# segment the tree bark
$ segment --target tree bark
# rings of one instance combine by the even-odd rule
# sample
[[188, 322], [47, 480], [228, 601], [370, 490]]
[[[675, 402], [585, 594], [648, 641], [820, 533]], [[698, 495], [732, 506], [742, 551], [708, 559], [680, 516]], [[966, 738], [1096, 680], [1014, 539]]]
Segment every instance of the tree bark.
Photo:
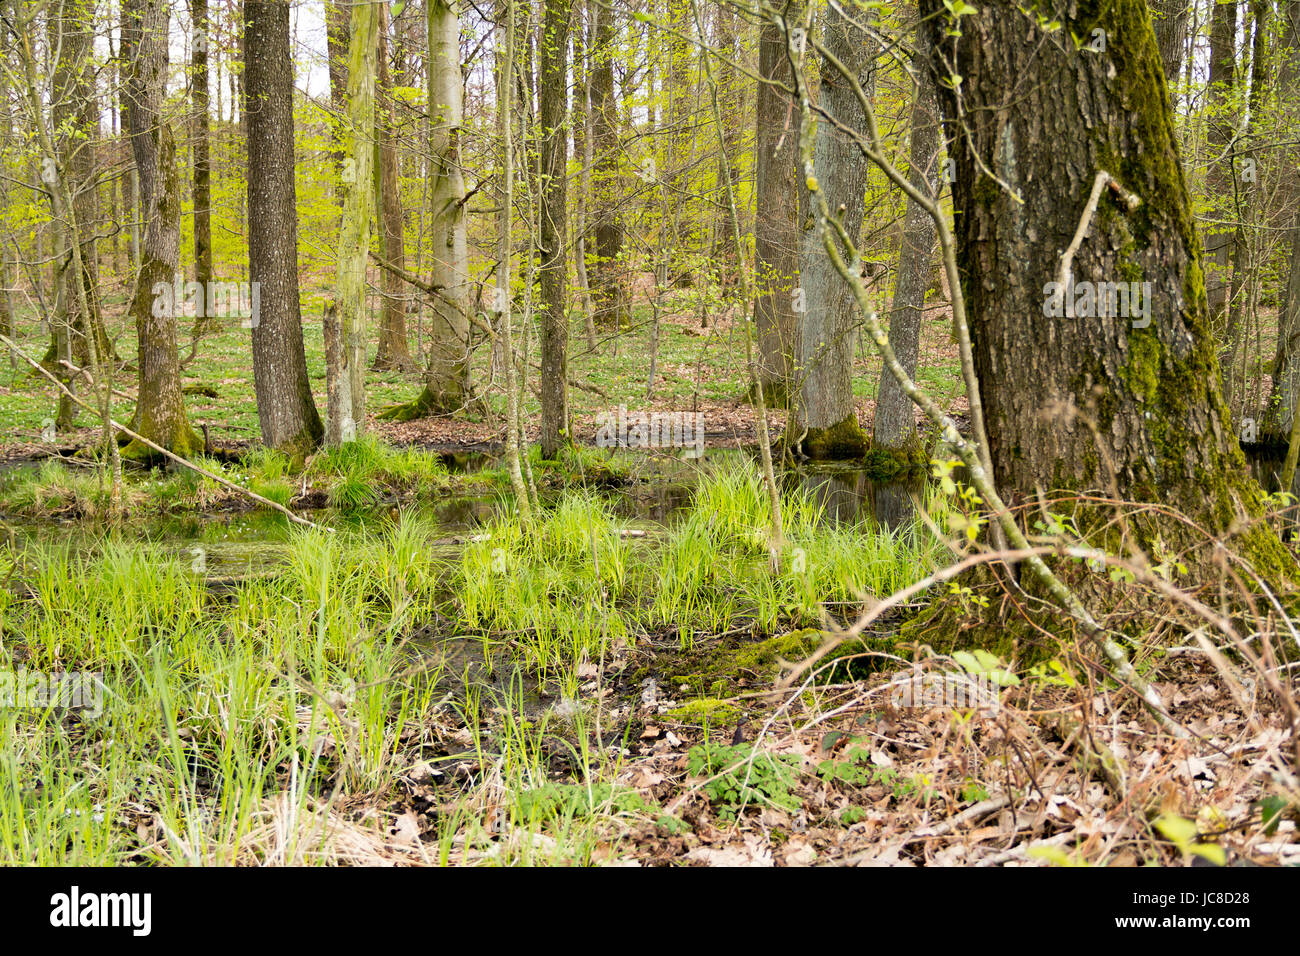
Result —
[[[192, 76], [193, 143], [194, 267], [195, 280], [206, 291], [212, 279], [212, 248], [211, 225], [209, 80], [208, 56], [209, 44], [208, 0], [190, 0], [194, 34], [191, 58]], [[211, 320], [205, 315], [196, 321], [199, 331], [211, 327]]]
[[[99, 307], [99, 275], [95, 237], [98, 215], [97, 195], [93, 183], [96, 174], [94, 148], [99, 136], [99, 113], [95, 87], [95, 67], [93, 51], [93, 10], [85, 0], [59, 0], [57, 12], [49, 19], [51, 46], [58, 51], [52, 118], [58, 136], [60, 153], [64, 158], [64, 173], [73, 197], [81, 247], [82, 290], [75, 290], [73, 268], [64, 269], [65, 290], [63, 298], [72, 356], [78, 365], [91, 366], [90, 343], [95, 342], [100, 360], [110, 355], [112, 350]], [[65, 227], [62, 241], [71, 263], [70, 244], [75, 239]]]
[[[801, 123], [799, 111], [784, 88], [793, 89], [784, 33], [776, 24], [765, 21], [760, 28], [756, 112], [755, 170], [756, 183], [755, 264], [757, 294], [754, 310], [758, 349], [758, 379], [769, 407], [786, 407], [794, 384], [794, 357], [798, 352], [798, 316], [794, 310], [794, 291], [798, 283], [800, 237], [799, 196], [796, 175]], [[799, 4], [790, 4], [783, 14], [790, 28], [799, 23]]]
[[[403, 221], [395, 125], [393, 114], [392, 82], [388, 61], [388, 5], [380, 2], [378, 34], [378, 82], [376, 101], [379, 164], [377, 169], [382, 247], [385, 259], [400, 268], [405, 268]], [[414, 364], [409, 351], [405, 313], [404, 285], [398, 275], [390, 270], [381, 270], [382, 304], [377, 351], [373, 366], [377, 370], [406, 369]]]
[[[793, 303], [803, 326], [797, 338], [798, 358], [794, 373], [799, 392], [788, 434], [808, 457], [826, 459], [860, 458], [867, 450], [867, 439], [857, 420], [852, 383], [853, 340], [859, 316], [855, 300], [825, 251], [822, 230], [809, 217], [802, 230], [799, 265], [801, 296]], [[866, 130], [867, 117], [849, 81], [830, 62], [822, 62], [818, 115], [813, 156], [820, 187], [845, 232], [856, 239], [862, 229], [868, 169], [866, 158], [851, 137], [838, 129], [839, 123], [851, 130]], [[852, 21], [834, 4], [825, 13], [822, 43], [870, 96], [873, 90], [876, 44], [867, 31], [867, 14], [859, 10]]]
[[573, 150], [581, 165], [574, 211], [574, 252], [575, 274], [589, 353], [595, 353], [596, 335], [586, 267], [587, 213], [593, 155], [591, 132], [591, 105], [589, 45], [585, 40], [591, 31], [594, 17], [590, 8], [593, 0], [572, 0], [572, 50], [573, 73], [571, 118], [573, 127]]
[[347, 109], [347, 63], [350, 33], [350, 12], [348, 6], [338, 0], [329, 0], [326, 11], [326, 31], [331, 114], [330, 121], [332, 156], [335, 165], [336, 201], [341, 209], [343, 204], [342, 174], [345, 155], [344, 137]]
[[[940, 84], [940, 100], [954, 141], [956, 233], [974, 353], [997, 487], [1006, 494], [1033, 495], [1038, 489], [1114, 489], [1129, 501], [1173, 503], [1216, 535], [1261, 510], [1260, 490], [1248, 474], [1222, 396], [1194, 219], [1185, 185], [1159, 55], [1144, 0], [1119, 0], [1099, 10], [1057, 12], [1065, 35], [1085, 36], [1099, 26], [1109, 37], [1104, 55], [1054, 41], [1012, 1], [988, 2], [961, 20], [960, 39], [947, 35], [952, 21], [939, 0], [923, 0], [941, 76], [962, 75], [960, 104], [949, 85]], [[1293, 567], [1272, 531], [1255, 522], [1237, 538], [1264, 574]], [[1084, 283], [1125, 283], [1141, 300], [1128, 299], [1128, 318], [1116, 307], [1090, 318]], [[1061, 253], [1078, 229], [1091, 190], [1103, 170], [1119, 184], [1105, 190], [1068, 269]], [[1073, 315], [1064, 314], [1054, 286], [1064, 276]]]
[[[717, 92], [723, 120], [719, 132], [720, 151], [718, 175], [722, 193], [736, 194], [740, 186], [741, 124], [744, 97], [736, 78], [736, 71], [732, 63], [737, 54], [737, 31], [735, 11], [730, 4], [720, 3], [715, 6], [716, 18], [715, 44], [722, 57], [718, 63]], [[714, 220], [714, 254], [721, 284], [725, 287], [733, 287], [739, 282], [738, 271], [741, 265], [737, 260], [738, 251], [729, 234], [728, 212], [719, 207]]]
[[1181, 74], [1186, 53], [1187, 30], [1190, 0], [1150, 0], [1149, 6], [1152, 14], [1153, 26], [1167, 83], [1171, 86], [1176, 85]]
[[262, 442], [299, 460], [320, 444], [323, 430], [308, 379], [302, 330], [297, 267], [297, 230], [292, 99], [293, 83], [288, 4], [245, 1], [243, 5], [245, 60], [244, 83], [248, 154], [248, 209], [257, 211], [257, 228], [249, 229], [249, 269], [251, 281], [260, 284], [260, 309], [252, 327], [252, 357]]
[[539, 187], [540, 276], [543, 305], [540, 327], [541, 454], [552, 460], [569, 441], [567, 391], [568, 297], [566, 234], [567, 201], [566, 186], [567, 169], [566, 82], [570, 19], [570, 0], [545, 0], [545, 13], [539, 53], [539, 101], [541, 180]]
[[366, 276], [374, 199], [375, 93], [379, 16], [374, 4], [362, 3], [352, 5], [348, 65], [348, 122], [344, 133], [343, 214], [340, 231], [336, 294], [344, 367], [332, 371], [347, 383], [331, 392], [339, 395], [340, 403], [327, 409], [326, 442], [331, 446], [354, 440], [365, 433], [365, 377]]
[[1233, 157], [1230, 148], [1235, 132], [1235, 116], [1233, 105], [1236, 83], [1236, 50], [1238, 2], [1213, 3], [1210, 30], [1210, 69], [1208, 98], [1208, 151], [1207, 192], [1212, 201], [1211, 220], [1205, 230], [1206, 288], [1211, 317], [1215, 322], [1225, 319], [1230, 290], [1231, 263], [1234, 245], [1235, 228], [1230, 221], [1235, 218], [1235, 210], [1228, 202], [1235, 194], [1233, 179]]
[[[1284, 441], [1291, 432], [1297, 404], [1297, 393], [1300, 389], [1300, 176], [1293, 170], [1285, 195], [1298, 205], [1290, 229], [1290, 254], [1285, 288], [1277, 295], [1282, 307], [1278, 317], [1278, 342], [1272, 370], [1272, 388], [1261, 431], [1271, 439]], [[1300, 103], [1296, 88], [1300, 78], [1300, 0], [1288, 0], [1282, 10], [1280, 37], [1281, 54], [1276, 89], [1279, 96], [1289, 98], [1292, 110]]]
[[[908, 200], [902, 231], [897, 278], [889, 324], [889, 340], [899, 361], [911, 376], [915, 376], [919, 353], [919, 338], [923, 320], [925, 296], [929, 285], [936, 238], [935, 225], [928, 213], [916, 202]], [[915, 83], [911, 119], [909, 153], [909, 180], [924, 195], [937, 196], [940, 190], [938, 157], [939, 145], [939, 115], [934, 82], [929, 63], [929, 36], [922, 27], [917, 34], [914, 67]], [[873, 441], [876, 446], [902, 452], [919, 451], [915, 427], [915, 406], [888, 370], [883, 368], [879, 385], [873, 430]]]
[[[174, 136], [161, 114], [167, 70], [168, 7], [164, 0], [126, 0], [123, 6], [122, 47], [129, 71], [126, 81], [127, 122], [140, 188], [140, 203], [146, 217], [139, 269], [130, 307], [138, 335], [138, 385], [135, 430], [144, 437], [183, 457], [202, 449], [202, 441], [190, 427], [182, 395], [176, 336], [176, 298], [173, 293], [179, 269], [180, 205], [179, 174]], [[153, 457], [154, 450], [134, 440], [122, 453], [127, 456]]]
[[433, 302], [429, 343], [430, 353], [423, 391], [415, 401], [386, 410], [381, 417], [404, 421], [430, 414], [449, 414], [465, 405], [468, 394], [468, 370], [470, 307], [464, 173], [461, 164], [461, 140], [463, 116], [463, 81], [460, 62], [460, 23], [455, 0], [426, 0], [427, 67], [426, 74], [429, 109], [429, 151], [431, 167], [430, 232], [432, 237], [430, 286], [439, 292]]
[[590, 259], [587, 270], [595, 324], [603, 328], [623, 328], [630, 324], [630, 306], [622, 257], [624, 234], [622, 217], [623, 185], [620, 170], [622, 159], [619, 134], [620, 120], [615, 97], [612, 60], [614, 53], [613, 11], [608, 3], [596, 2], [593, 36], [589, 52], [592, 58], [591, 85], [592, 112], [590, 132], [594, 157], [590, 219], [594, 241], [588, 244]]

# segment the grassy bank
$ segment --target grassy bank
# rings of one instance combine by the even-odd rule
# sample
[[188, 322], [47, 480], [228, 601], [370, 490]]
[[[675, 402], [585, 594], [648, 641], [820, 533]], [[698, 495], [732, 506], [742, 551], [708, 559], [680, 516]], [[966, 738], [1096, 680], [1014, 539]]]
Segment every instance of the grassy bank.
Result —
[[[55, 542], [11, 547], [3, 610], [4, 668], [29, 673], [92, 671], [103, 676], [103, 713], [93, 717], [73, 709], [0, 710], [0, 851], [4, 862], [105, 864], [345, 861], [350, 853], [445, 858], [457, 847], [493, 838], [494, 828], [547, 830], [546, 853], [572, 859], [590, 856], [597, 820], [628, 814], [653, 823], [664, 813], [650, 801], [622, 802], [612, 783], [623, 769], [622, 738], [583, 688], [596, 668], [664, 638], [684, 646], [741, 626], [757, 637], [818, 623], [818, 594], [849, 603], [924, 575], [933, 555], [918, 536], [833, 526], [801, 492], [785, 498], [789, 541], [781, 574], [769, 574], [765, 501], [751, 467], [732, 463], [704, 481], [684, 515], [661, 529], [630, 528], [594, 493], [567, 493], [530, 528], [505, 508], [462, 549], [440, 547], [438, 526], [410, 513], [330, 531], [291, 531], [281, 557], [256, 577], [215, 591], [184, 552], [110, 532], [86, 545]], [[359, 448], [321, 458], [308, 471], [335, 479], [334, 503], [346, 504], [349, 475], [363, 484], [384, 468], [413, 482], [445, 482], [438, 470]], [[442, 782], [433, 832], [397, 851], [378, 823], [409, 798], [415, 779]], [[74, 472], [58, 479], [43, 467], [22, 488], [43, 490], [32, 504], [47, 507], [57, 492], [93, 505], [101, 499], [93, 478]], [[264, 493], [290, 477], [264, 456], [246, 477]], [[480, 813], [486, 792], [496, 794], [496, 818]], [[471, 648], [458, 659], [446, 655], [449, 644]], [[539, 850], [530, 843], [517, 848], [519, 860]], [[582, 801], [563, 787], [587, 787]]]

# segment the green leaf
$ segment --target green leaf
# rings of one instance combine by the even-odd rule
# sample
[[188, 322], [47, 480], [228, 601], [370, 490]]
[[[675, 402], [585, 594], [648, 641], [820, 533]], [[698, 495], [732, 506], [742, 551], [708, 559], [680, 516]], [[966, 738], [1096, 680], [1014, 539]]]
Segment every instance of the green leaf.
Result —
[[1274, 835], [1281, 821], [1281, 815], [1288, 805], [1288, 801], [1276, 795], [1272, 795], [1259, 800], [1256, 805], [1260, 808], [1264, 833], [1269, 836]]
[[1155, 827], [1164, 836], [1185, 852], [1189, 851], [1193, 843], [1199, 834], [1196, 824], [1192, 821], [1177, 815], [1165, 814], [1155, 819]]
[[1189, 847], [1190, 852], [1218, 866], [1226, 866], [1226, 852], [1219, 844], [1197, 843]]

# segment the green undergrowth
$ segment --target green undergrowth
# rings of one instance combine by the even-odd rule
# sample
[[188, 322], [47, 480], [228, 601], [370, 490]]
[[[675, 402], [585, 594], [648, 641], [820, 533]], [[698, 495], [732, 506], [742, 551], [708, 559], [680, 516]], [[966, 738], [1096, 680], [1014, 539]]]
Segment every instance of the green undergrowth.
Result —
[[867, 595], [887, 595], [920, 579], [935, 565], [935, 545], [917, 529], [893, 533], [868, 525], [835, 525], [810, 495], [798, 489], [782, 494], [784, 541], [779, 548], [770, 539], [770, 502], [753, 466], [732, 461], [702, 479], [688, 508], [665, 529], [621, 529], [606, 500], [591, 494], [570, 494], [525, 525], [515, 513], [501, 513], [465, 550], [452, 586], [458, 600], [451, 609], [465, 627], [507, 636], [531, 667], [544, 671], [586, 657], [595, 658], [614, 641], [630, 641], [644, 635], [674, 632], [686, 650], [700, 637], [721, 634], [737, 627], [768, 633], [819, 625], [827, 608], [847, 617]]
[[[409, 730], [427, 724], [437, 706], [438, 667], [425, 667], [392, 679], [406, 664], [401, 638], [430, 614], [438, 567], [428, 554], [432, 528], [410, 521], [383, 533], [348, 538], [322, 532], [293, 533], [285, 563], [273, 577], [244, 582], [219, 599], [211, 594], [188, 555], [157, 545], [106, 538], [87, 548], [60, 544], [26, 548], [13, 555], [22, 590], [0, 605], [0, 670], [34, 673], [93, 673], [101, 690], [99, 712], [17, 707], [0, 710], [0, 862], [33, 864], [224, 863], [265, 861], [267, 808], [275, 804], [285, 814], [303, 813], [335, 787], [359, 793], [387, 789], [410, 762], [400, 745]], [[158, 828], [157, 839], [140, 840], [135, 820]], [[308, 841], [290, 852], [314, 853]]]
[[[207, 541], [141, 540], [129, 522], [114, 532], [55, 541], [20, 537], [0, 546], [0, 671], [96, 673], [103, 705], [93, 714], [58, 708], [0, 708], [0, 863], [51, 864], [337, 862], [311, 823], [334, 794], [364, 794], [380, 805], [405, 799], [402, 781], [424, 757], [430, 730], [455, 716], [472, 734], [476, 765], [497, 767], [509, 794], [536, 793], [510, 810], [521, 819], [546, 818], [559, 843], [553, 850], [522, 844], [516, 861], [591, 859], [601, 819], [628, 814], [661, 823], [661, 808], [625, 803], [605, 754], [583, 751], [585, 704], [561, 722], [527, 719], [523, 677], [579, 701], [580, 665], [619, 645], [669, 644], [663, 679], [688, 681], [700, 703], [677, 694], [678, 720], [715, 728], [732, 724], [740, 711], [730, 698], [742, 681], [768, 679], [781, 660], [794, 660], [820, 643], [818, 598], [856, 603], [860, 592], [882, 594], [926, 574], [934, 557], [919, 535], [833, 526], [810, 497], [794, 491], [782, 498], [787, 539], [772, 567], [766, 498], [753, 465], [730, 460], [702, 478], [689, 506], [666, 526], [630, 526], [594, 491], [570, 490], [525, 525], [506, 504], [455, 551], [436, 522], [413, 513], [326, 530], [280, 527], [273, 554], [249, 577], [207, 581], [200, 556]], [[434, 470], [403, 469], [402, 455], [363, 446], [318, 457], [307, 469], [322, 480], [385, 474], [413, 482], [441, 480]], [[484, 650], [482, 666], [489, 675], [521, 675], [502, 701], [491, 701], [467, 666], [416, 649], [431, 634], [441, 647], [457, 638]], [[267, 489], [301, 484], [286, 460], [266, 451], [224, 468], [227, 476]], [[449, 854], [452, 840], [485, 827], [481, 812], [452, 810], [440, 816], [431, 852]], [[95, 475], [40, 467], [28, 489], [56, 486], [94, 503]], [[559, 740], [586, 795], [544, 788], [556, 782], [545, 755]], [[159, 471], [148, 480], [174, 484], [176, 496], [211, 494], [210, 480]]]

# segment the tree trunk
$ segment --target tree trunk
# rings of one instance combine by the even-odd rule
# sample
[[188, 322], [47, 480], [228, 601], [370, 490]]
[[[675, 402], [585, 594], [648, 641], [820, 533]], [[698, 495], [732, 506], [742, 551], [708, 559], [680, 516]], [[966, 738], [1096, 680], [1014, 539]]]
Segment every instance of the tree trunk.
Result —
[[[758, 380], [769, 406], [786, 407], [794, 384], [793, 359], [798, 352], [798, 316], [794, 310], [800, 250], [799, 195], [796, 177], [800, 136], [800, 113], [782, 87], [793, 88], [784, 32], [772, 22], [766, 22], [760, 27], [756, 116], [755, 166], [756, 185], [755, 260], [756, 283], [755, 320], [758, 342]], [[788, 5], [784, 17], [790, 26], [799, 23], [798, 4]]]
[[[1171, 503], [1216, 535], [1261, 510], [1260, 490], [1248, 474], [1222, 396], [1195, 225], [1183, 176], [1158, 50], [1144, 0], [1120, 0], [1076, 18], [1061, 13], [1064, 37], [1104, 29], [1108, 38], [1105, 56], [1052, 40], [1015, 2], [996, 0], [961, 18], [960, 40], [947, 35], [952, 20], [939, 0], [923, 0], [941, 76], [962, 75], [960, 105], [949, 84], [938, 84], [957, 166], [953, 198], [958, 254], [996, 482], [1004, 497], [1031, 496], [1039, 489], [1115, 489], [1129, 501]], [[1292, 566], [1273, 533], [1257, 522], [1236, 538], [1264, 574]], [[1068, 270], [1061, 254], [1077, 231], [1098, 173], [1113, 175], [1119, 188], [1106, 188]], [[1099, 310], [1083, 282], [1103, 284]], [[1065, 271], [1064, 297], [1052, 283]]]
[[613, 11], [609, 4], [597, 2], [590, 54], [592, 58], [591, 85], [592, 112], [590, 133], [594, 157], [590, 219], [594, 241], [589, 244], [589, 254], [593, 253], [587, 270], [595, 324], [603, 328], [623, 328], [630, 324], [630, 306], [622, 257], [624, 237], [622, 216], [623, 186], [620, 171], [622, 159], [619, 135], [620, 121], [615, 97], [612, 60], [614, 55]]
[[[793, 303], [803, 326], [797, 338], [798, 360], [795, 370], [798, 396], [788, 435], [811, 458], [842, 459], [861, 457], [867, 451], [867, 439], [858, 422], [854, 401], [852, 375], [853, 341], [859, 316], [854, 296], [825, 251], [821, 230], [808, 220], [802, 231], [799, 265], [801, 294]], [[868, 161], [851, 137], [840, 131], [839, 125], [852, 130], [866, 130], [866, 115], [849, 81], [833, 66], [822, 62], [819, 103], [813, 158], [821, 190], [845, 232], [856, 241], [862, 228]], [[866, 30], [868, 13], [858, 12], [852, 21], [834, 4], [825, 12], [823, 45], [871, 96], [876, 45]]]
[[506, 441], [507, 467], [520, 515], [526, 524], [531, 520], [531, 502], [521, 466], [523, 455], [523, 436], [520, 429], [520, 395], [517, 388], [516, 357], [513, 341], [511, 288], [512, 256], [512, 222], [514, 191], [513, 104], [516, 19], [511, 0], [501, 0], [498, 6], [496, 87], [498, 99], [496, 106], [496, 127], [501, 147], [497, 249], [498, 261], [495, 295], [502, 346], [504, 378], [507, 404]]
[[[897, 276], [889, 324], [889, 341], [899, 361], [911, 376], [915, 376], [919, 352], [919, 338], [923, 320], [925, 296], [929, 285], [936, 237], [935, 225], [929, 214], [917, 203], [909, 200], [902, 229]], [[938, 157], [939, 145], [938, 109], [933, 76], [930, 69], [928, 33], [921, 27], [916, 38], [915, 83], [910, 133], [909, 180], [924, 195], [937, 196], [940, 190]], [[873, 427], [873, 441], [876, 446], [906, 453], [920, 451], [915, 429], [915, 407], [886, 368], [881, 375]]]
[[541, 182], [539, 186], [540, 275], [543, 304], [540, 327], [541, 452], [544, 458], [554, 459], [563, 445], [569, 443], [567, 388], [568, 308], [566, 222], [567, 133], [565, 127], [567, 98], [566, 81], [570, 18], [570, 0], [546, 0], [542, 39], [539, 52], [539, 117], [541, 132]]
[[1150, 6], [1155, 34], [1165, 77], [1168, 85], [1173, 86], [1179, 81], [1185, 58], [1189, 7], [1189, 0], [1151, 0]]
[[342, 175], [345, 156], [344, 135], [347, 110], [347, 62], [350, 32], [350, 10], [341, 0], [329, 0], [326, 11], [326, 27], [328, 67], [330, 86], [330, 110], [331, 151], [335, 166], [336, 200], [341, 209], [343, 203]]
[[[55, 73], [56, 94], [52, 106], [52, 118], [74, 203], [81, 250], [82, 275], [80, 292], [71, 284], [75, 281], [73, 268], [64, 270], [65, 287], [64, 298], [73, 361], [85, 367], [93, 364], [88, 347], [93, 338], [101, 359], [111, 354], [111, 345], [103, 323], [99, 302], [99, 282], [96, 240], [98, 205], [94, 181], [96, 174], [94, 145], [99, 136], [99, 112], [95, 89], [95, 67], [93, 49], [92, 11], [83, 0], [60, 0], [57, 13], [49, 19], [51, 45], [59, 52]], [[70, 245], [74, 238], [64, 225], [63, 247], [71, 263]]]
[[1210, 30], [1210, 63], [1207, 142], [1208, 150], [1207, 193], [1212, 202], [1211, 219], [1205, 230], [1206, 287], [1211, 319], [1217, 322], [1225, 319], [1230, 290], [1231, 263], [1234, 244], [1236, 210], [1228, 204], [1236, 192], [1233, 187], [1233, 156], [1229, 150], [1235, 131], [1235, 115], [1233, 105], [1236, 81], [1237, 1], [1213, 3]]
[[[1286, 284], [1277, 297], [1282, 306], [1278, 318], [1278, 343], [1272, 371], [1272, 388], [1261, 431], [1274, 440], [1285, 440], [1290, 433], [1297, 404], [1297, 393], [1300, 389], [1300, 202], [1290, 228], [1290, 253]], [[1276, 88], [1279, 96], [1290, 98], [1291, 109], [1299, 102], [1296, 85], [1300, 78], [1300, 0], [1289, 0], [1283, 9], [1280, 34], [1281, 56]], [[1293, 169], [1286, 193], [1293, 203], [1300, 199], [1300, 177]]]
[[[378, 71], [377, 107], [378, 151], [378, 175], [382, 248], [385, 261], [405, 269], [403, 222], [394, 112], [396, 105], [392, 96], [392, 82], [388, 62], [388, 5], [382, 2], [378, 7], [380, 19], [378, 30], [379, 47], [377, 55]], [[376, 370], [405, 369], [414, 365], [408, 348], [403, 280], [391, 270], [381, 269], [382, 306], [376, 357], [373, 366]]]
[[[209, 44], [208, 0], [190, 0], [194, 34], [191, 62], [193, 74], [192, 78], [193, 138], [194, 271], [195, 279], [206, 292], [212, 280], [212, 248], [211, 227], [209, 80], [208, 58]], [[199, 332], [210, 328], [212, 324], [206, 313], [195, 322]]]
[[374, 4], [362, 3], [352, 5], [348, 67], [348, 123], [344, 133], [343, 216], [340, 230], [336, 296], [344, 368], [335, 370], [347, 383], [336, 390], [341, 402], [327, 409], [326, 442], [332, 446], [359, 438], [365, 431], [365, 375], [366, 278], [374, 195], [375, 89], [379, 16]]
[[[741, 132], [740, 123], [743, 112], [743, 94], [736, 79], [736, 71], [732, 64], [737, 54], [737, 32], [735, 11], [730, 4], [720, 3], [715, 6], [716, 20], [715, 44], [723, 58], [718, 61], [717, 90], [722, 119], [719, 135], [720, 156], [717, 175], [721, 186], [719, 193], [736, 195], [740, 184]], [[738, 281], [738, 271], [742, 266], [737, 260], [738, 250], [729, 233], [728, 212], [719, 207], [714, 219], [714, 255], [721, 285], [734, 288]]]
[[571, 113], [573, 129], [573, 150], [581, 165], [575, 207], [574, 225], [575, 241], [574, 253], [575, 273], [589, 352], [595, 353], [596, 335], [586, 267], [587, 208], [592, 161], [590, 76], [588, 48], [584, 32], [590, 33], [593, 17], [590, 8], [592, 0], [575, 0], [577, 6], [572, 9], [573, 76]]
[[1247, 168], [1254, 168], [1258, 160], [1253, 131], [1260, 124], [1268, 73], [1268, 36], [1272, 11], [1271, 0], [1250, 0], [1249, 7], [1254, 30], [1252, 42], [1248, 26], [1246, 39], [1252, 50], [1249, 97], [1233, 156], [1228, 157], [1234, 180], [1232, 218], [1235, 224], [1231, 247], [1232, 256], [1227, 309], [1228, 318], [1223, 338], [1227, 346], [1221, 357], [1224, 396], [1235, 422], [1239, 421], [1244, 408], [1250, 383], [1244, 369], [1238, 369], [1238, 355], [1245, 361], [1249, 351], [1246, 342], [1249, 320], [1255, 318], [1253, 305], [1255, 282], [1248, 261], [1256, 249], [1250, 238], [1258, 232], [1254, 228], [1248, 236], [1247, 224], [1255, 225], [1254, 211], [1259, 199], [1256, 191], [1244, 186], [1242, 178]]
[[404, 421], [430, 414], [448, 414], [464, 406], [468, 395], [469, 320], [471, 305], [469, 289], [466, 200], [461, 153], [461, 128], [463, 120], [463, 81], [460, 64], [460, 23], [456, 4], [448, 0], [426, 0], [427, 68], [426, 74], [429, 108], [429, 151], [431, 166], [430, 234], [432, 238], [431, 261], [431, 287], [440, 290], [433, 303], [429, 343], [430, 354], [422, 393], [415, 401], [386, 410], [381, 417]]
[[[161, 119], [167, 69], [168, 6], [163, 0], [127, 0], [123, 7], [122, 48], [129, 72], [126, 81], [127, 122], [140, 186], [140, 204], [146, 216], [139, 269], [130, 307], [138, 335], [138, 385], [135, 432], [176, 454], [184, 457], [203, 448], [202, 441], [189, 425], [182, 394], [176, 336], [176, 310], [179, 305], [173, 292], [179, 269], [180, 218], [181, 200], [175, 142], [170, 126]], [[122, 453], [128, 456], [153, 457], [155, 451], [133, 440]]]
[[244, 26], [247, 142], [248, 146], [248, 209], [257, 211], [257, 227], [249, 231], [249, 279], [259, 285], [260, 309], [252, 327], [252, 357], [262, 442], [299, 460], [320, 444], [323, 430], [309, 384], [302, 333], [297, 264], [297, 235], [292, 98], [293, 83], [288, 4], [244, 0]]

